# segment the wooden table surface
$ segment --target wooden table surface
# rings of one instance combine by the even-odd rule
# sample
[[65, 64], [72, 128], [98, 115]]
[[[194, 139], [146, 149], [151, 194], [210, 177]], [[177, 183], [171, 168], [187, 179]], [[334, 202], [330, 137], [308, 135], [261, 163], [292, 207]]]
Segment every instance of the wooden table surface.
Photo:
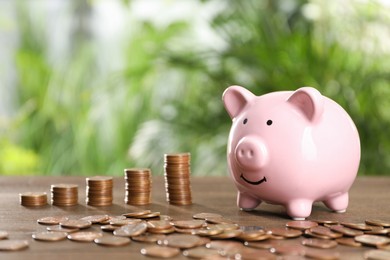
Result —
[[[193, 204], [189, 206], [178, 206], [170, 205], [166, 202], [163, 177], [159, 176], [153, 178], [152, 204], [145, 206], [132, 206], [124, 204], [124, 179], [119, 177], [114, 179], [114, 204], [106, 207], [93, 207], [85, 205], [85, 177], [11, 177], [1, 176], [0, 181], [0, 230], [8, 231], [10, 239], [29, 239], [30, 245], [28, 249], [16, 252], [0, 252], [0, 259], [73, 259], [149, 259], [139, 254], [140, 250], [145, 244], [133, 242], [128, 246], [116, 248], [103, 247], [90, 243], [79, 243], [66, 240], [58, 242], [41, 242], [33, 240], [31, 236], [33, 232], [45, 230], [46, 226], [39, 225], [36, 221], [40, 217], [64, 215], [76, 219], [84, 216], [102, 214], [116, 215], [141, 209], [149, 209], [153, 211], [158, 211], [175, 219], [191, 219], [193, 214], [203, 212], [218, 213], [240, 225], [254, 225], [272, 228], [277, 227], [282, 227], [290, 220], [281, 206], [262, 204], [253, 212], [241, 212], [236, 205], [236, 190], [229, 177], [191, 177], [192, 187]], [[355, 182], [350, 192], [350, 204], [346, 213], [340, 214], [331, 212], [321, 203], [315, 203], [310, 219], [325, 219], [359, 223], [367, 219], [375, 219], [390, 220], [390, 178], [382, 177], [359, 177]], [[48, 205], [40, 208], [27, 208], [19, 204], [19, 193], [27, 191], [45, 191], [50, 195], [50, 185], [57, 183], [71, 183], [79, 185], [79, 205], [70, 207], [60, 207]], [[340, 252], [342, 259], [362, 259], [365, 251], [372, 249], [368, 247], [355, 248], [338, 245], [334, 250]], [[188, 259], [183, 256], [178, 256], [173, 259]], [[299, 239], [293, 239], [291, 243], [299, 243]], [[94, 229], [99, 230], [95, 225]]]

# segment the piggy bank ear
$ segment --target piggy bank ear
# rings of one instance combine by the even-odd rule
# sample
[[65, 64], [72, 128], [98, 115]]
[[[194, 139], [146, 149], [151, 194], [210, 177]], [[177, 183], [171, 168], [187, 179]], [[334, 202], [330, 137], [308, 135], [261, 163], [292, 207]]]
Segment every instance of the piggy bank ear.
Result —
[[248, 90], [242, 87], [238, 86], [231, 86], [225, 90], [222, 96], [225, 108], [227, 111], [230, 117], [233, 119], [243, 110], [246, 105], [252, 101], [255, 96], [255, 95]]
[[311, 87], [302, 87], [297, 90], [288, 98], [288, 102], [295, 106], [298, 110], [302, 112], [309, 121], [314, 122], [319, 119], [322, 115], [324, 108], [324, 98], [319, 91]]

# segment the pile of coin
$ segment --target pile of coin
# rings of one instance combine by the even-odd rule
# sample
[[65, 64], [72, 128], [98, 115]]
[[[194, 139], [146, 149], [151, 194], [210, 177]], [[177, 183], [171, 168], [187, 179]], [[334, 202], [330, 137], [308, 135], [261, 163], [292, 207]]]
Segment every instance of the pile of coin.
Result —
[[72, 184], [54, 184], [52, 185], [51, 186], [51, 201], [52, 205], [61, 206], [73, 206], [78, 204], [78, 185]]
[[21, 193], [19, 194], [20, 198], [20, 204], [24, 206], [31, 207], [43, 206], [47, 204], [47, 193], [45, 192], [24, 192], [26, 193]]
[[107, 206], [112, 204], [113, 198], [113, 178], [108, 176], [95, 176], [86, 178], [86, 204], [92, 206]]
[[179, 205], [188, 205], [192, 204], [191, 188], [190, 183], [190, 153], [180, 153], [176, 154], [164, 154], [164, 172], [165, 180], [166, 196], [167, 200], [170, 204]]
[[151, 193], [152, 185], [151, 170], [147, 168], [132, 168], [124, 170], [125, 186], [125, 203], [132, 205], [146, 205], [151, 203]]

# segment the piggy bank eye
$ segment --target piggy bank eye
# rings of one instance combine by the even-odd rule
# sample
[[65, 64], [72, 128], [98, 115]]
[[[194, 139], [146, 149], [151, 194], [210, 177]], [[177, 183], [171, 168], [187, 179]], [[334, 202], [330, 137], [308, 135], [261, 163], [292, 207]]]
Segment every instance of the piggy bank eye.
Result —
[[246, 117], [243, 121], [243, 124], [245, 124], [249, 121], [248, 120]]
[[273, 121], [272, 123], [272, 120], [269, 120], [265, 123], [269, 126], [272, 125]]

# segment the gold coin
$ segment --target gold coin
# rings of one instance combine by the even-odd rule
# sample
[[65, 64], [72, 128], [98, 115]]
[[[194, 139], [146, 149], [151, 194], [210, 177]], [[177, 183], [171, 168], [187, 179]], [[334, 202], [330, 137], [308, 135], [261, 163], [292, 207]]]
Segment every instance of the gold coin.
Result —
[[164, 220], [150, 220], [152, 221], [148, 221], [147, 224], [148, 229], [162, 229], [160, 230], [168, 229], [172, 228], [172, 225], [170, 221]]
[[67, 233], [65, 232], [57, 232], [46, 231], [42, 232], [37, 232], [32, 234], [32, 238], [36, 240], [45, 241], [58, 241], [63, 240], [67, 238]]
[[44, 225], [57, 225], [61, 222], [68, 220], [68, 218], [63, 216], [47, 216], [49, 217], [44, 217], [37, 220], [38, 223]]
[[148, 232], [150, 233], [157, 234], [167, 234], [174, 233], [176, 231], [175, 227], [171, 226], [170, 228], [164, 229], [158, 229], [148, 228]]
[[[305, 236], [314, 238], [327, 239], [332, 239], [331, 237], [324, 235], [323, 235], [316, 233], [312, 232], [311, 229], [308, 229], [304, 230], [304, 232]], [[342, 237], [342, 235], [340, 232], [339, 235], [340, 233]]]
[[0, 240], [0, 251], [15, 251], [24, 249], [28, 247], [29, 246], [29, 242], [26, 240]]
[[167, 247], [154, 245], [155, 246], [151, 246], [147, 247], [141, 249], [141, 254], [148, 256], [162, 258], [171, 258], [180, 254], [180, 249], [176, 248]]
[[83, 220], [67, 220], [60, 223], [61, 226], [67, 228], [75, 228], [82, 229], [90, 227], [93, 224], [89, 221]]
[[99, 232], [87, 231], [79, 231], [81, 232], [77, 232], [69, 234], [67, 237], [69, 240], [81, 242], [91, 242], [95, 240], [95, 239], [103, 236], [103, 234]]
[[160, 216], [160, 212], [152, 212], [150, 213], [138, 216], [137, 218], [142, 219], [146, 219], [158, 217]]
[[101, 237], [94, 239], [94, 242], [99, 245], [108, 246], [115, 246], [113, 247], [124, 246], [130, 244], [131, 240], [129, 238], [125, 237], [108, 236], [105, 236]]
[[304, 239], [301, 244], [307, 246], [312, 247], [326, 249], [333, 248], [337, 246], [337, 242], [333, 240], [327, 240], [321, 239], [312, 238], [308, 239]]

